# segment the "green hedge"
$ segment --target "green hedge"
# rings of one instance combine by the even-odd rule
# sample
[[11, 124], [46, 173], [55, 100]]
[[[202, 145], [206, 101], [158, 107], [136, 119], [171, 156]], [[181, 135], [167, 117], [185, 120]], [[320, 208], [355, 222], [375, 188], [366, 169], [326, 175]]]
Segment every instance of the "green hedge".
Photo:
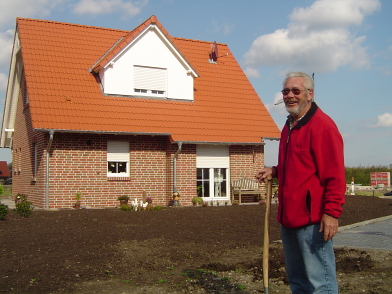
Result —
[[346, 183], [351, 183], [352, 181], [352, 177], [354, 177], [354, 180], [355, 184], [361, 184], [364, 186], [370, 186], [371, 182], [370, 177], [370, 173], [373, 172], [390, 172], [392, 176], [392, 170], [390, 167], [392, 167], [392, 163], [388, 168], [388, 166], [375, 166], [365, 167], [361, 166], [357, 167], [347, 167], [345, 168], [346, 174]]

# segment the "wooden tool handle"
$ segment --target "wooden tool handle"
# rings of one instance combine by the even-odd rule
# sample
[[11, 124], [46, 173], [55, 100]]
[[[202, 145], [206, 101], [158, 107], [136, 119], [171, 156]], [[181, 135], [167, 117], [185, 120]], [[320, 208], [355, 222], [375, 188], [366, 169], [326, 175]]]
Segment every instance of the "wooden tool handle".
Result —
[[269, 222], [271, 210], [272, 187], [272, 176], [268, 176], [264, 181], [265, 181], [266, 187], [266, 210], [265, 214], [264, 233], [263, 255], [263, 278], [265, 293], [268, 293], [268, 286], [269, 256]]

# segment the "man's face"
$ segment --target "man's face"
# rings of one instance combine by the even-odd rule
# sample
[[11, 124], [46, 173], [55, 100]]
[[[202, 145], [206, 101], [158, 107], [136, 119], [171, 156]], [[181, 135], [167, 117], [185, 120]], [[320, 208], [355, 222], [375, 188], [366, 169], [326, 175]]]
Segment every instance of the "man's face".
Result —
[[[312, 99], [313, 94], [313, 90], [309, 89], [307, 94], [304, 84], [304, 78], [300, 77], [292, 77], [287, 80], [284, 86], [284, 90], [292, 90], [287, 93], [283, 93], [283, 97], [286, 109], [291, 115], [295, 117], [302, 116], [310, 107], [310, 103]], [[292, 92], [298, 90], [302, 91], [296, 95]]]

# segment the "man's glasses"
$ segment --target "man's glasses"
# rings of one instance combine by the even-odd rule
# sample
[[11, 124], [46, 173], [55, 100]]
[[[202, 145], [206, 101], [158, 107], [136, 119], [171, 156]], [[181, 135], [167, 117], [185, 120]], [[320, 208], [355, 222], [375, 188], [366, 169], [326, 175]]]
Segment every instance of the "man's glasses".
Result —
[[283, 89], [281, 92], [282, 94], [286, 96], [287, 95], [291, 92], [290, 91], [295, 95], [299, 95], [302, 91], [303, 92], [307, 90], [302, 90], [295, 88], [291, 88], [293, 89]]

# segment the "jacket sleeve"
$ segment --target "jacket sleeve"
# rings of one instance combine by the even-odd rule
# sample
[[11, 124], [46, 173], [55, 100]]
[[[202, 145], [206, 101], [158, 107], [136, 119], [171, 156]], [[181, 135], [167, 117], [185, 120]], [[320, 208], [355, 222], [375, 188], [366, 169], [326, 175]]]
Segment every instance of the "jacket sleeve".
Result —
[[342, 206], [345, 201], [344, 195], [346, 190], [345, 171], [344, 161], [343, 140], [337, 128], [338, 127], [330, 127], [323, 130], [312, 138], [312, 150], [316, 165], [316, 169], [321, 183], [324, 189], [324, 213], [336, 218], [339, 218], [342, 212]]

